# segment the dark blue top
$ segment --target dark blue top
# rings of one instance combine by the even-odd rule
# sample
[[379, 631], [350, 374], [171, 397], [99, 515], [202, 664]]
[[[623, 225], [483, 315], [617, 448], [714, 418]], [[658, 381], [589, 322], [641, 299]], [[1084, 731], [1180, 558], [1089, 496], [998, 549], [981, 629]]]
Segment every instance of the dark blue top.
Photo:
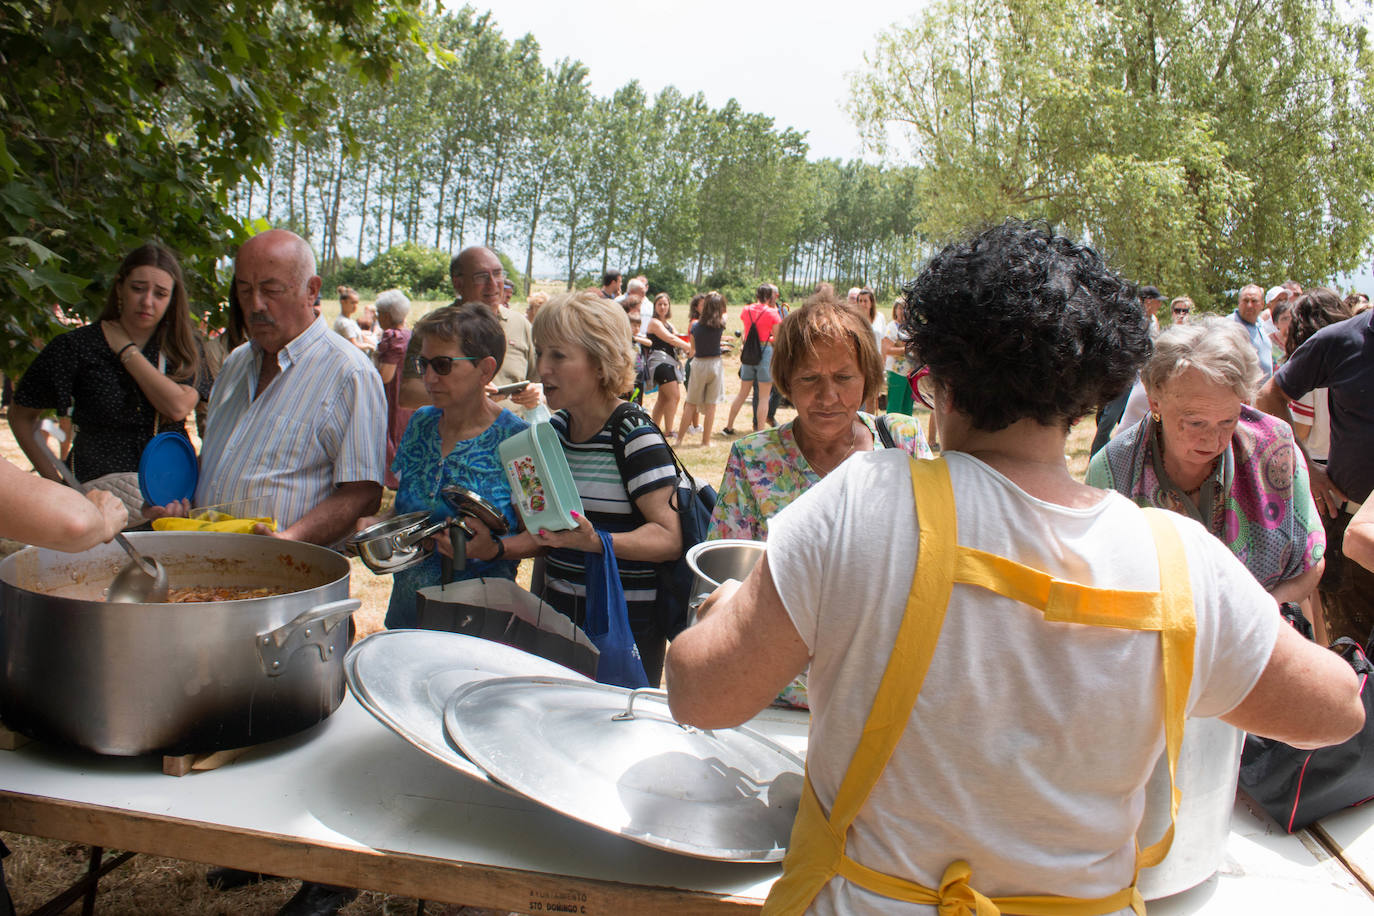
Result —
[[1275, 384], [1290, 398], [1297, 398], [1316, 388], [1327, 388], [1330, 420], [1330, 445], [1327, 470], [1332, 480], [1352, 501], [1363, 502], [1374, 490], [1374, 389], [1374, 334], [1371, 330], [1371, 310], [1352, 318], [1323, 328], [1300, 346], [1274, 376]]

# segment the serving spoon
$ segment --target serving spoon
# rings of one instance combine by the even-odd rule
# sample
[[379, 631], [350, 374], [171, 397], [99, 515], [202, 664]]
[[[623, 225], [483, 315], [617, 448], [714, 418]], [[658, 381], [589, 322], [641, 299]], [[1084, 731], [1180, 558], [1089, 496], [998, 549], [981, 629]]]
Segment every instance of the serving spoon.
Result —
[[[111, 603], [161, 603], [167, 600], [169, 589], [168, 575], [162, 564], [153, 557], [140, 555], [129, 540], [121, 533], [115, 533], [115, 541], [130, 555], [131, 561], [121, 568], [112, 581], [107, 591], [107, 601]], [[84, 492], [68, 467], [53, 454], [46, 444], [40, 441], [38, 445], [66, 484], [80, 492]]]

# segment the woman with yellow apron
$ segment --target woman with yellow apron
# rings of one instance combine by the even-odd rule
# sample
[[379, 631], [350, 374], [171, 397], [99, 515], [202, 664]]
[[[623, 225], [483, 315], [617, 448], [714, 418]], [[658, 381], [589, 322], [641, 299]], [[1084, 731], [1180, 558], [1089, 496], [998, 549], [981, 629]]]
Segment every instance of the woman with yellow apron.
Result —
[[[945, 250], [907, 291], [909, 337], [937, 381], [937, 420], [947, 457], [931, 463], [878, 453], [852, 458], [773, 521], [768, 554], [742, 586], [723, 585], [701, 623], [675, 639], [668, 658], [670, 704], [680, 722], [718, 728], [748, 719], [797, 671], [811, 662], [812, 710], [807, 785], [783, 870], [766, 907], [775, 913], [1112, 914], [1143, 910], [1134, 876], [1164, 856], [1171, 835], [1141, 851], [1135, 845], [1147, 779], [1162, 748], [1174, 767], [1185, 714], [1218, 715], [1238, 727], [1309, 745], [1344, 740], [1364, 719], [1355, 680], [1340, 660], [1281, 627], [1274, 604], [1229, 552], [1185, 519], [1143, 515], [1127, 501], [1086, 487], [1070, 476], [1064, 457], [1069, 424], [1126, 383], [1148, 348], [1133, 290], [1105, 269], [1096, 253], [1035, 227], [1011, 223]], [[872, 555], [871, 507], [875, 500], [892, 507], [889, 555]]]

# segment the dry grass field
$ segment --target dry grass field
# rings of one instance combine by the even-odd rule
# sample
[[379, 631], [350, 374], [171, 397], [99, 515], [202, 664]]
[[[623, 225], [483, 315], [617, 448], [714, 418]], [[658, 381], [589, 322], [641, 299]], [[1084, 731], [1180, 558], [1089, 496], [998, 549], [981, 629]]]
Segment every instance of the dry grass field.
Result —
[[[294, 892], [297, 881], [276, 881], [228, 892], [210, 891], [203, 882], [206, 865], [173, 859], [139, 856], [101, 880], [97, 908], [105, 916], [142, 916], [146, 914], [186, 914], [196, 916], [273, 914]], [[0, 838], [15, 852], [3, 863], [19, 913], [31, 911], [78, 879], [85, 869], [87, 852], [85, 846], [0, 832]], [[373, 575], [356, 558], [352, 560], [352, 594], [364, 602], [356, 618], [360, 637], [381, 629], [390, 589], [390, 579]], [[717, 486], [734, 437], [721, 435], [728, 403], [718, 408], [715, 437], [707, 448], [696, 441], [680, 450], [680, 457], [693, 474]], [[353, 916], [414, 912], [414, 902], [367, 891], [341, 912]], [[1092, 432], [1091, 423], [1080, 423], [1070, 436], [1068, 458], [1071, 471], [1080, 478], [1085, 473]], [[0, 430], [0, 455], [23, 468], [28, 465], [5, 424]], [[738, 389], [738, 357], [727, 357], [727, 397], [732, 399]], [[431, 309], [445, 303], [424, 301], [413, 306], [410, 324]], [[676, 327], [686, 328], [686, 303], [675, 305], [673, 321]], [[425, 913], [460, 914], [465, 908], [428, 906]], [[729, 332], [739, 327], [739, 303], [732, 304]], [[750, 423], [747, 405], [737, 420], [736, 429], [747, 429]], [[331, 321], [337, 313], [337, 302], [324, 302], [325, 317]], [[795, 412], [784, 408], [778, 415], [780, 421], [791, 419]], [[522, 583], [528, 585], [528, 573], [522, 568]], [[645, 402], [646, 409], [652, 409], [652, 395]]]

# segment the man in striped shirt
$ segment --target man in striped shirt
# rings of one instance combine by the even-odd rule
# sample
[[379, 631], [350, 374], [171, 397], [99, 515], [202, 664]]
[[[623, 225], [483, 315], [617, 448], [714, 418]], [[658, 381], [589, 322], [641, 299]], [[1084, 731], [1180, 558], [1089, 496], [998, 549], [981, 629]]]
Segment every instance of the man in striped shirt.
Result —
[[195, 501], [200, 507], [253, 499], [278, 522], [276, 536], [330, 546], [350, 535], [358, 518], [375, 512], [380, 504], [385, 456], [386, 401], [379, 374], [361, 351], [331, 331], [312, 309], [321, 285], [310, 246], [286, 230], [270, 230], [247, 241], [235, 262], [234, 287], [252, 341], [229, 354], [212, 389]]

